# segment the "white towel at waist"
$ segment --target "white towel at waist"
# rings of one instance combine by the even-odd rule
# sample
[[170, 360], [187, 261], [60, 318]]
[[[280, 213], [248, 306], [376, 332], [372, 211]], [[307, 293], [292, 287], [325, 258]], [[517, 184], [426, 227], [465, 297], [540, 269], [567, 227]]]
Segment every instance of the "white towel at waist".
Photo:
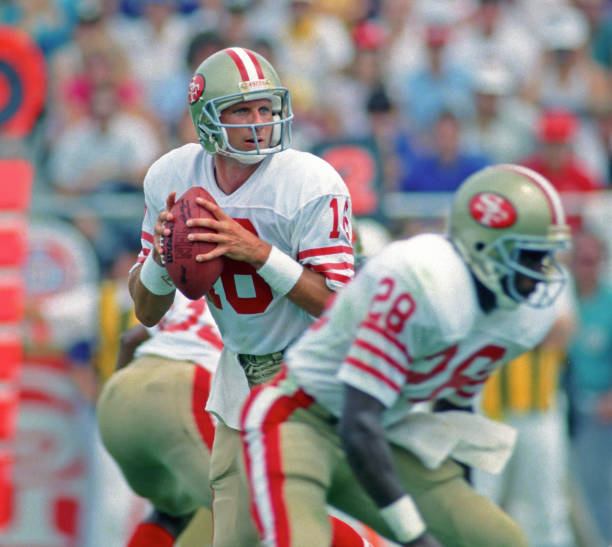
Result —
[[446, 458], [451, 457], [468, 465], [482, 469], [491, 473], [500, 473], [512, 453], [516, 439], [516, 430], [505, 424], [493, 421], [481, 415], [463, 411], [433, 412], [411, 412], [403, 419], [387, 428], [387, 437], [390, 442], [405, 448], [418, 457], [427, 468], [436, 470]]

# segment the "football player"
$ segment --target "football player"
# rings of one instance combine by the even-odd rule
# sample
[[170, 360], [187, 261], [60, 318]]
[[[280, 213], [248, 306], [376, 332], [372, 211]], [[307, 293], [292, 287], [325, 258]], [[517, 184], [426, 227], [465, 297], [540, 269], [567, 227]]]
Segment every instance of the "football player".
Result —
[[[187, 526], [198, 509], [212, 507], [212, 495], [208, 482], [208, 470], [214, 435], [213, 417], [205, 411], [211, 380], [223, 346], [219, 332], [204, 299], [192, 301], [177, 292], [174, 303], [158, 325], [146, 332], [130, 330], [123, 334], [117, 370], [105, 384], [97, 403], [97, 416], [101, 437], [105, 447], [118, 465], [132, 490], [152, 503], [153, 510], [147, 519], [137, 527], [128, 543], [129, 547], [161, 547], [174, 545], [174, 541]], [[206, 531], [206, 516], [203, 512], [198, 518], [200, 529]], [[208, 536], [201, 537], [200, 546], [208, 545], [212, 532], [208, 524]]]
[[191, 225], [209, 228], [217, 233], [191, 234], [194, 241], [216, 242], [216, 249], [195, 258], [200, 262], [224, 255], [225, 268], [207, 298], [225, 346], [212, 384], [207, 409], [219, 419], [209, 469], [213, 491], [214, 547], [251, 547], [257, 543], [257, 531], [250, 517], [248, 490], [237, 471], [240, 454], [239, 412], [251, 386], [270, 380], [279, 370], [284, 349], [298, 337], [323, 310], [326, 300], [353, 277], [354, 261], [351, 240], [351, 203], [346, 185], [331, 165], [314, 155], [290, 149], [292, 112], [289, 91], [283, 87], [272, 65], [258, 53], [237, 46], [221, 50], [204, 60], [193, 75], [188, 92], [191, 115], [201, 144], [190, 143], [169, 152], [151, 165], [144, 182], [146, 210], [142, 228], [142, 249], [138, 263], [131, 272], [129, 283], [137, 317], [146, 325], [156, 324], [170, 306], [175, 289], [163, 264], [160, 239], [171, 232], [165, 224], [173, 221], [170, 211], [175, 199], [191, 187], [199, 184], [212, 195], [217, 204], [198, 198], [216, 219], [191, 219]]
[[554, 257], [556, 251], [569, 245], [569, 230], [558, 194], [547, 180], [529, 169], [513, 165], [499, 165], [483, 169], [466, 180], [455, 194], [448, 235], [424, 234], [392, 243], [369, 260], [323, 315], [287, 352], [283, 372], [267, 385], [252, 391], [244, 407], [241, 419], [246, 468], [258, 527], [266, 546], [330, 545], [330, 532], [324, 509], [326, 502], [359, 519], [387, 537], [407, 546], [525, 547], [525, 536], [515, 522], [494, 504], [471, 489], [458, 462], [499, 471], [512, 450], [513, 430], [475, 414], [462, 411], [430, 412], [413, 410], [415, 403], [445, 400], [458, 407], [467, 407], [493, 369], [535, 346], [546, 334], [556, 315], [551, 305], [565, 283], [565, 273]]

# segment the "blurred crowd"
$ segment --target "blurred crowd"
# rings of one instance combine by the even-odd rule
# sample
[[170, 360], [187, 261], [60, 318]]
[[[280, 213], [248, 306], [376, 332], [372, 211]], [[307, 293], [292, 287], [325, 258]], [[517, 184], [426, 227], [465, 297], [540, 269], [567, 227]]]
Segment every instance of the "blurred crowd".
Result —
[[[294, 115], [293, 146], [310, 151], [323, 144], [360, 139], [371, 144], [382, 169], [375, 188], [381, 196], [417, 192], [453, 192], [464, 178], [487, 164], [505, 162], [521, 163], [545, 175], [563, 195], [604, 195], [612, 182], [612, 1], [606, 0], [4, 0], [0, 2], [0, 22], [27, 30], [43, 51], [47, 68], [48, 88], [45, 109], [36, 126], [32, 157], [37, 169], [36, 191], [61, 197], [140, 194], [144, 174], [152, 162], [170, 148], [197, 140], [188, 110], [187, 89], [192, 73], [204, 58], [223, 47], [237, 45], [254, 49], [270, 60], [290, 90]], [[579, 338], [568, 350], [575, 363], [570, 392], [584, 484], [600, 513], [593, 516], [610, 542], [612, 468], [601, 456], [611, 454], [612, 394], [612, 332], [609, 328], [610, 289], [602, 289], [607, 234], [586, 235], [577, 249], [582, 259], [572, 265], [579, 279], [596, 276], [577, 286], [576, 312]], [[126, 222], [107, 222], [104, 211], [77, 210], [69, 220], [93, 244], [103, 277], [121, 279], [139, 245], [141, 213]], [[580, 209], [570, 208], [572, 224], [577, 233], [586, 227]], [[391, 238], [406, 234], [406, 225], [388, 222]], [[600, 481], [606, 466], [610, 484]]]
[[[207, 55], [230, 44], [251, 47], [269, 58], [292, 93], [294, 114], [294, 147], [306, 150], [337, 139], [371, 139], [382, 166], [381, 192], [452, 192], [467, 175], [490, 162], [518, 162], [545, 174], [561, 192], [592, 192], [609, 186], [612, 166], [612, 10], [607, 0], [344, 0], [6, 0], [0, 4], [0, 21], [26, 29], [43, 50], [48, 68], [49, 89], [45, 111], [38, 128], [37, 162], [42, 180], [51, 192], [62, 195], [139, 191], [145, 171], [154, 159], [170, 148], [196, 139], [187, 108], [186, 89], [192, 72]], [[102, 230], [87, 221], [81, 227], [90, 238]], [[107, 260], [103, 243], [96, 245], [102, 261]]]

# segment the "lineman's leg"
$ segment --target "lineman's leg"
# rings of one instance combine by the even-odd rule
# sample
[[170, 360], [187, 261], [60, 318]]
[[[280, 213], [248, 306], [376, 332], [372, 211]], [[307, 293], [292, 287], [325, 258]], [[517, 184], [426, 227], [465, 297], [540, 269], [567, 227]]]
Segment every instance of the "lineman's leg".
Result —
[[239, 432], [219, 422], [216, 429], [210, 465], [210, 483], [214, 493], [213, 498], [213, 547], [252, 547], [257, 545], [258, 539], [257, 531], [251, 517], [249, 493], [248, 487], [239, 471], [239, 464], [242, 448]]
[[431, 533], [447, 547], [516, 547], [527, 546], [526, 538], [518, 525], [510, 517], [491, 501], [476, 493], [463, 478], [463, 471], [461, 467], [449, 459], [437, 470], [432, 471], [424, 467], [419, 460], [406, 450], [393, 446], [394, 458], [405, 488], [414, 498]]
[[208, 466], [213, 430], [212, 422], [203, 409], [208, 393], [209, 379], [205, 370], [193, 364], [146, 356], [139, 359], [113, 376], [106, 384], [98, 402], [98, 421], [104, 444], [119, 466], [131, 488], [140, 495], [150, 500], [160, 518], [145, 523], [137, 529], [132, 540], [142, 542], [135, 545], [146, 545], [154, 533], [162, 537], [164, 529], [174, 537], [181, 532], [197, 508], [211, 505], [211, 494], [208, 482]]
[[177, 538], [176, 547], [208, 547], [211, 545], [212, 533], [212, 515], [209, 509], [203, 508], [198, 510], [183, 533]]
[[289, 421], [280, 424], [266, 425], [265, 430], [250, 430], [245, 440], [246, 467], [252, 495], [254, 517], [266, 545], [278, 547], [304, 547], [309, 546], [326, 547], [331, 544], [332, 530], [326, 508], [326, 493], [333, 464], [343, 454], [330, 438], [320, 433], [312, 426], [303, 422]]
[[[430, 532], [446, 547], [519, 547], [527, 545], [523, 534], [515, 522], [490, 501], [475, 493], [463, 477], [463, 468], [449, 460], [435, 471], [427, 470], [414, 456], [402, 449], [392, 446], [398, 472], [402, 478], [404, 488], [413, 496]], [[368, 525], [384, 536], [394, 540], [393, 535], [380, 516], [379, 510], [360, 485], [346, 462], [342, 462], [335, 467], [329, 494], [329, 503]]]

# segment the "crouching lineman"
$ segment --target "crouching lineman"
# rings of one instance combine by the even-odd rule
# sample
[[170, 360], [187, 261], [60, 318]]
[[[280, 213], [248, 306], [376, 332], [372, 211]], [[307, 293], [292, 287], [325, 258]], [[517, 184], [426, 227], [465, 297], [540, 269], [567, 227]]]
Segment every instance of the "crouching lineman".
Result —
[[457, 191], [452, 208], [449, 235], [424, 234], [393, 243], [367, 262], [320, 319], [288, 350], [282, 372], [271, 383], [253, 390], [244, 406], [241, 420], [246, 473], [251, 491], [255, 520], [266, 547], [330, 546], [330, 529], [325, 510], [326, 502], [365, 523], [383, 535], [406, 546], [524, 547], [527, 540], [517, 524], [497, 506], [472, 490], [455, 460], [499, 470], [511, 452], [514, 431], [469, 412], [410, 412], [415, 402], [446, 400], [459, 407], [468, 406], [494, 368], [535, 346], [546, 334], [556, 315], [550, 305], [565, 283], [564, 271], [555, 260], [556, 251], [569, 246], [569, 230], [558, 194], [546, 179], [528, 169], [513, 165], [499, 165], [483, 169], [466, 180]]
[[[187, 526], [198, 509], [212, 507], [212, 494], [208, 479], [210, 457], [215, 429], [212, 416], [205, 411], [211, 381], [223, 346], [219, 332], [204, 299], [191, 301], [177, 291], [173, 305], [157, 326], [151, 329], [151, 336], [135, 349], [133, 361], [113, 375], [104, 386], [97, 404], [97, 414], [101, 437], [106, 448], [120, 468], [127, 482], [134, 492], [150, 501], [154, 507], [151, 515], [137, 527], [128, 543], [128, 547], [170, 547]], [[202, 512], [199, 516], [200, 528], [205, 530], [199, 544], [203, 547], [210, 544], [212, 533], [210, 513]]]

